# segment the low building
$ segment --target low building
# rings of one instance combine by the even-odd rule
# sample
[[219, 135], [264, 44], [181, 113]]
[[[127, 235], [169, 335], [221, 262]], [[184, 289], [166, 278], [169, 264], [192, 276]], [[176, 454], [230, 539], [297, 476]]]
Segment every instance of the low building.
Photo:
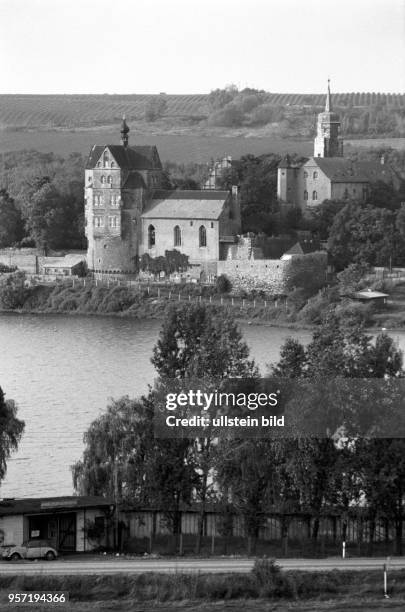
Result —
[[102, 497], [92, 496], [72, 496], [67, 497], [8, 499], [0, 500], [0, 539], [3, 545], [20, 545], [28, 539], [40, 539], [49, 541], [52, 547], [61, 552], [85, 552], [98, 547], [101, 542], [90, 539], [87, 529], [89, 524], [98, 525], [104, 533], [101, 544], [105, 546], [112, 543], [112, 536], [109, 532], [108, 519], [114, 511], [114, 503], [110, 500]]
[[358, 291], [354, 293], [350, 296], [351, 298], [364, 303], [373, 303], [379, 305], [385, 305], [389, 296], [388, 294], [382, 292], [369, 290], [363, 291]]
[[39, 266], [41, 274], [48, 275], [55, 275], [72, 276], [76, 274], [86, 261], [86, 253], [81, 254], [69, 254], [64, 256], [54, 257], [46, 257], [40, 258]]

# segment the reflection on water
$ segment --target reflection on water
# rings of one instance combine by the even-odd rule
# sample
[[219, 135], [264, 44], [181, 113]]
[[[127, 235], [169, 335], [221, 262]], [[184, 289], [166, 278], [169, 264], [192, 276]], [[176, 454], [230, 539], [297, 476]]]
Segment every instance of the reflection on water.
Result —
[[[54, 315], [25, 315], [3, 314], [0, 318], [0, 383], [8, 398], [13, 398], [18, 404], [20, 417], [26, 421], [26, 430], [18, 451], [8, 463], [7, 477], [0, 486], [0, 497], [16, 497], [66, 495], [72, 494], [71, 464], [82, 456], [83, 434], [92, 420], [104, 410], [109, 400], [127, 394], [134, 397], [146, 392], [148, 384], [153, 382], [155, 374], [150, 358], [160, 327], [160, 322], [152, 320], [141, 321], [109, 317], [89, 317]], [[312, 335], [306, 331], [294, 332], [284, 329], [259, 326], [243, 326], [243, 332], [253, 355], [264, 374], [266, 363], [278, 361], [279, 349], [286, 337], [292, 334], [306, 342]], [[405, 349], [405, 333], [397, 333], [400, 342]]]

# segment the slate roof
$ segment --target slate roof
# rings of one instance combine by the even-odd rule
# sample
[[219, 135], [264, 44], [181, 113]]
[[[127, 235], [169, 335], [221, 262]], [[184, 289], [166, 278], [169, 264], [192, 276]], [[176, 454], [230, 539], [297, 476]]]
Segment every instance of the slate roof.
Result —
[[311, 166], [315, 163], [326, 175], [332, 182], [358, 182], [365, 183], [381, 181], [386, 182], [391, 182], [395, 177], [395, 173], [391, 167], [386, 164], [381, 164], [380, 162], [364, 161], [354, 162], [348, 159], [337, 157], [328, 158], [314, 157], [305, 163]]
[[167, 218], [174, 219], [178, 218], [189, 219], [210, 219], [214, 220], [218, 219], [223, 210], [224, 205], [229, 196], [229, 191], [203, 190], [176, 190], [174, 191], [158, 191], [154, 192], [153, 197], [146, 210], [142, 215], [143, 218]]
[[142, 187], [145, 188], [146, 186], [145, 182], [142, 176], [142, 175], [137, 172], [132, 172], [128, 177], [123, 186], [123, 189], [133, 189]]
[[67, 496], [63, 497], [41, 498], [25, 498], [19, 499], [15, 498], [3, 499], [0, 502], [0, 516], [39, 513], [50, 513], [67, 510], [86, 508], [92, 507], [95, 508], [108, 507], [114, 505], [113, 500], [99, 496]]
[[44, 257], [42, 265], [43, 267], [62, 268], [72, 268], [77, 265], [81, 262], [86, 260], [86, 254], [69, 254], [62, 257]]
[[156, 146], [129, 146], [125, 147], [122, 145], [94, 145], [91, 150], [86, 165], [86, 169], [91, 169], [95, 168], [105, 148], [108, 148], [115, 160], [118, 166], [123, 169], [136, 170], [161, 169], [162, 165], [158, 153]]

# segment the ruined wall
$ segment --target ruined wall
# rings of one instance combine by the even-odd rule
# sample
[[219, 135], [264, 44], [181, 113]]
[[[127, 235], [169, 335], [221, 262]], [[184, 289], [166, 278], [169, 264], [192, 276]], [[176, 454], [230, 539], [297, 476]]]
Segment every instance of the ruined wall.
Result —
[[288, 268], [289, 262], [280, 260], [267, 260], [263, 259], [253, 260], [229, 260], [219, 261], [217, 265], [217, 275], [225, 274], [230, 280], [234, 289], [255, 290], [263, 290], [274, 295], [283, 294], [285, 291], [286, 273]]
[[38, 261], [39, 251], [36, 249], [19, 249], [9, 248], [9, 249], [0, 249], [0, 263], [12, 267], [16, 267], [20, 270], [32, 274], [38, 274]]

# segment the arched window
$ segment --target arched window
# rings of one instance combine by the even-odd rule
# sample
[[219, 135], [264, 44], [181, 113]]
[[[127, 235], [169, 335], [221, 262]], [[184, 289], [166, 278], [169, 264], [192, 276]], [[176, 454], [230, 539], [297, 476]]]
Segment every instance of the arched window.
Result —
[[318, 178], [318, 173], [319, 172], [315, 171], [313, 173], [313, 178], [316, 179]]
[[304, 200], [308, 200], [308, 192], [306, 189], [304, 192]]
[[111, 161], [111, 168], [114, 168], [115, 166], [114, 161]]
[[206, 230], [205, 226], [200, 226], [199, 231], [199, 246], [202, 247], [206, 247], [207, 245]]
[[308, 178], [308, 172], [306, 171], [305, 170], [303, 174], [304, 178]]
[[105, 168], [108, 167], [108, 152], [106, 151], [104, 151], [103, 158], [103, 165]]
[[148, 230], [148, 247], [149, 249], [155, 246], [155, 229], [153, 225], [149, 225]]
[[106, 183], [106, 179], [105, 175], [102, 175], [101, 178], [101, 183], [104, 184]]
[[312, 200], [317, 200], [317, 191], [313, 191], [312, 196]]
[[181, 231], [179, 226], [177, 224], [174, 228], [174, 246], [181, 246]]
[[109, 175], [107, 181], [110, 185], [112, 182], [112, 177], [113, 176]]

